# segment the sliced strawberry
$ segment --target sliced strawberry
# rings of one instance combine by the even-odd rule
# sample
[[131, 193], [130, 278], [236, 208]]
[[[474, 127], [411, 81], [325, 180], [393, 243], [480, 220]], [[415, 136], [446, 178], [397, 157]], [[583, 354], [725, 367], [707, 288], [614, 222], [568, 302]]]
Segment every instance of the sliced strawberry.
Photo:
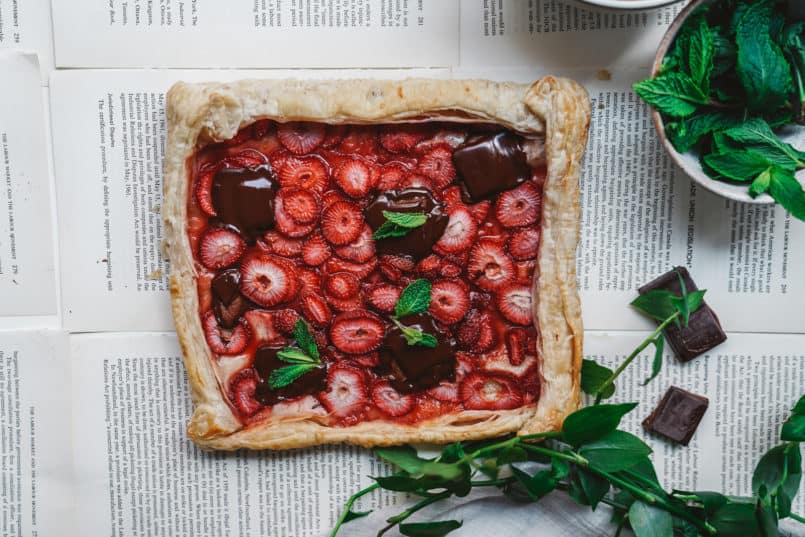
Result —
[[530, 183], [526, 183], [516, 188], [503, 192], [498, 199], [495, 208], [495, 215], [498, 221], [505, 227], [509, 228], [520, 227], [532, 224], [539, 220], [541, 205], [541, 198], [539, 190]]
[[409, 394], [402, 394], [395, 390], [387, 380], [378, 380], [372, 385], [371, 392], [371, 398], [373, 402], [383, 413], [392, 417], [397, 417], [402, 416], [410, 412], [414, 406], [414, 397]]
[[417, 394], [414, 410], [405, 417], [405, 420], [415, 423], [426, 422], [438, 417], [458, 410], [458, 404], [446, 401], [442, 401], [425, 393]]
[[309, 153], [322, 144], [325, 138], [326, 131], [324, 125], [318, 123], [304, 122], [290, 122], [278, 126], [277, 135], [281, 144], [291, 152], [298, 155]]
[[459, 400], [458, 386], [455, 382], [442, 381], [439, 385], [432, 388], [427, 391], [428, 394], [441, 401], [452, 402], [458, 402]]
[[477, 360], [477, 356], [466, 352], [456, 352], [456, 377], [459, 381], [475, 370]]
[[470, 211], [465, 207], [461, 206], [453, 210], [449, 213], [449, 220], [444, 232], [436, 245], [442, 250], [449, 253], [458, 252], [469, 249], [472, 245], [476, 237], [478, 227]]
[[286, 207], [285, 202], [287, 196], [292, 195], [289, 189], [281, 189], [277, 194], [274, 201], [274, 209], [275, 225], [277, 230], [284, 235], [291, 238], [299, 238], [308, 235], [316, 227], [316, 222], [306, 224], [302, 224], [296, 221], [291, 215]]
[[284, 257], [295, 257], [301, 253], [303, 245], [303, 241], [300, 239], [289, 239], [278, 233], [273, 231], [264, 233], [263, 238], [271, 252]]
[[514, 259], [519, 260], [524, 260], [533, 259], [537, 256], [540, 238], [540, 231], [535, 228], [526, 228], [515, 231], [512, 237], [509, 246], [509, 252]]
[[327, 295], [340, 299], [344, 299], [353, 298], [357, 296], [360, 290], [360, 283], [357, 277], [352, 274], [344, 272], [332, 274], [325, 277], [324, 282], [324, 290]]
[[318, 293], [320, 290], [321, 278], [318, 272], [298, 267], [296, 268], [297, 280], [302, 289], [303, 292], [310, 292], [312, 291]]
[[373, 238], [372, 230], [369, 226], [365, 224], [359, 236], [352, 242], [348, 245], [336, 248], [335, 253], [340, 257], [358, 263], [366, 262], [374, 256], [376, 252], [375, 242]]
[[286, 336], [292, 336], [294, 331], [295, 324], [300, 317], [296, 311], [292, 309], [282, 309], [272, 311], [275, 326]]
[[273, 121], [266, 119], [262, 119], [264, 120], [259, 120], [253, 123], [251, 127], [251, 134], [254, 139], [258, 140], [264, 137], [270, 133], [273, 129]]
[[330, 273], [341, 272], [348, 272], [354, 275], [361, 280], [367, 277], [377, 266], [377, 261], [373, 259], [365, 263], [357, 264], [334, 257], [332, 257], [325, 263], [325, 271]]
[[327, 326], [332, 318], [332, 312], [326, 301], [318, 295], [312, 292], [309, 292], [302, 295], [300, 302], [300, 308], [303, 316], [310, 324], [317, 328], [323, 328]]
[[391, 283], [400, 283], [402, 279], [403, 275], [402, 271], [390, 263], [384, 261], [378, 262], [378, 268], [381, 273], [386, 280]]
[[229, 398], [241, 416], [241, 417], [248, 418], [255, 414], [263, 406], [255, 399], [254, 395], [259, 382], [259, 378], [255, 370], [250, 367], [239, 372], [230, 380]]
[[285, 210], [296, 223], [301, 224], [310, 224], [316, 222], [319, 216], [319, 202], [317, 197], [312, 191], [299, 188], [286, 189], [283, 195], [283, 202]]
[[497, 305], [500, 312], [506, 319], [513, 323], [523, 325], [531, 325], [533, 322], [532, 297], [531, 288], [526, 285], [515, 284], [507, 286], [498, 293], [497, 298]]
[[462, 272], [462, 268], [452, 263], [447, 262], [443, 262], [440, 271], [440, 275], [445, 278], [451, 279], [458, 278]]
[[457, 186], [452, 186], [443, 190], [442, 195], [442, 200], [448, 212], [448, 213], [459, 207], [463, 207], [464, 205], [462, 198], [461, 188]]
[[362, 367], [369, 368], [375, 367], [380, 364], [379, 354], [375, 352], [365, 354], [357, 355], [350, 355], [349, 357], [353, 362]]
[[452, 149], [448, 144], [435, 146], [426, 152], [419, 161], [418, 172], [432, 179], [436, 188], [440, 190], [449, 184], [454, 180], [456, 173], [452, 160]]
[[261, 152], [251, 148], [247, 148], [235, 154], [229, 155], [226, 158], [224, 162], [227, 167], [238, 168], [254, 168], [264, 164], [267, 162], [267, 158]]
[[368, 300], [369, 304], [380, 311], [387, 312], [394, 311], [397, 302], [401, 294], [400, 288], [390, 285], [383, 284], [372, 288], [369, 293]]
[[429, 311], [434, 318], [446, 324], [454, 324], [461, 320], [469, 310], [470, 303], [468, 291], [465, 285], [454, 280], [440, 280], [432, 284], [431, 293], [431, 300]]
[[528, 339], [525, 329], [521, 328], [512, 328], [506, 331], [505, 340], [506, 346], [510, 363], [515, 366], [521, 365], [526, 358]]
[[376, 186], [377, 190], [381, 191], [394, 190], [407, 174], [407, 170], [402, 165], [395, 163], [390, 163], [383, 166], [380, 172], [380, 177], [377, 185]]
[[318, 156], [308, 156], [304, 157], [289, 157], [282, 162], [278, 175], [280, 185], [284, 187], [296, 187], [316, 192], [320, 194], [324, 193], [327, 187], [329, 173], [325, 163]]
[[359, 370], [343, 364], [337, 364], [329, 368], [327, 376], [327, 390], [320, 395], [320, 400], [328, 412], [333, 415], [339, 417], [353, 416], [362, 413], [368, 401], [365, 375]]
[[222, 165], [215, 165], [209, 164], [202, 167], [199, 171], [198, 177], [196, 181], [195, 194], [196, 199], [202, 211], [209, 216], [216, 216], [217, 214], [213, 204], [211, 190], [215, 174], [221, 169]]
[[257, 310], [249, 310], [244, 315], [244, 319], [248, 324], [251, 334], [253, 343], [257, 347], [268, 345], [269, 346], [279, 346], [287, 344], [287, 339], [279, 330], [276, 324], [276, 317], [273, 311]]
[[482, 353], [488, 351], [496, 345], [497, 341], [497, 337], [492, 323], [491, 316], [486, 312], [482, 312], [478, 310], [471, 310], [456, 332], [456, 338], [458, 345], [462, 348], [475, 353]]
[[420, 174], [411, 174], [399, 182], [397, 188], [400, 189], [414, 188], [423, 189], [433, 192], [434, 190], [434, 182], [429, 178]]
[[485, 200], [472, 205], [469, 208], [476, 222], [480, 225], [487, 217], [491, 208], [491, 201]]
[[425, 131], [421, 125], [412, 124], [406, 125], [392, 125], [386, 126], [379, 136], [380, 144], [387, 150], [393, 153], [408, 153], [415, 145], [426, 137]]
[[288, 300], [292, 297], [296, 290], [297, 285], [292, 267], [276, 256], [264, 254], [256, 254], [248, 257], [242, 261], [240, 268], [241, 275], [240, 284], [241, 292], [248, 298], [259, 305], [270, 307]]
[[209, 269], [216, 270], [229, 266], [237, 262], [243, 254], [246, 248], [246, 242], [236, 233], [226, 229], [214, 229], [209, 231], [202, 237], [199, 252], [199, 256], [202, 264]]
[[358, 296], [346, 299], [341, 299], [328, 295], [326, 298], [333, 310], [337, 312], [347, 312], [360, 309], [364, 306], [360, 297]]
[[357, 239], [364, 228], [364, 223], [361, 209], [357, 206], [349, 202], [342, 201], [338, 201], [323, 210], [321, 226], [324, 238], [333, 245], [342, 246], [350, 243]]
[[351, 197], [356, 199], [364, 197], [376, 184], [379, 176], [371, 170], [369, 165], [358, 159], [351, 159], [346, 161], [335, 171], [334, 180], [345, 193]]
[[349, 128], [347, 125], [327, 125], [326, 132], [326, 137], [321, 146], [326, 149], [337, 146], [343, 139], [347, 133]]
[[320, 233], [315, 233], [304, 241], [301, 250], [302, 258], [305, 263], [310, 266], [318, 266], [325, 262], [331, 256], [332, 251], [329, 245], [324, 239]]
[[473, 282], [483, 289], [493, 291], [501, 288], [513, 280], [515, 275], [513, 262], [505, 252], [502, 246], [490, 240], [484, 239], [476, 244], [471, 251], [467, 272]]
[[356, 310], [342, 313], [335, 317], [329, 329], [330, 340], [335, 347], [343, 352], [350, 354], [363, 354], [377, 349], [382, 343], [385, 333], [385, 328], [381, 319], [376, 315], [367, 311]]
[[533, 283], [533, 277], [537, 264], [536, 260], [520, 261], [516, 262], [515, 267], [516, 278], [519, 283], [530, 285]]
[[204, 314], [202, 321], [206, 341], [212, 352], [216, 354], [228, 356], [236, 355], [244, 351], [249, 341], [250, 335], [248, 327], [242, 320], [232, 329], [228, 329], [220, 327], [213, 311], [209, 311]]
[[325, 209], [330, 206], [334, 203], [340, 201], [348, 202], [352, 202], [346, 197], [338, 190], [331, 190], [326, 192], [322, 198], [322, 208]]
[[497, 374], [502, 373], [511, 377], [522, 379], [525, 375], [533, 373], [537, 365], [536, 355], [532, 353], [526, 353], [521, 356], [515, 356], [514, 361], [522, 358], [519, 364], [514, 364], [510, 355], [506, 348], [499, 347], [489, 352], [483, 354], [479, 356], [479, 367], [476, 369], [489, 373]]
[[356, 154], [368, 157], [375, 157], [378, 148], [375, 129], [368, 127], [361, 127], [363, 128], [353, 129], [346, 135], [338, 146], [338, 150], [344, 154]]
[[389, 264], [394, 267], [404, 272], [413, 270], [415, 266], [415, 262], [411, 258], [407, 257], [398, 256], [394, 255], [385, 254], [380, 256], [379, 261]]
[[465, 407], [474, 410], [494, 410], [513, 409], [522, 405], [523, 399], [519, 391], [515, 380], [502, 375], [484, 375], [477, 373], [470, 373], [461, 383], [459, 387], [459, 395]]
[[439, 256], [432, 254], [418, 261], [415, 268], [416, 272], [426, 277], [431, 278], [435, 277], [440, 274], [442, 260]]

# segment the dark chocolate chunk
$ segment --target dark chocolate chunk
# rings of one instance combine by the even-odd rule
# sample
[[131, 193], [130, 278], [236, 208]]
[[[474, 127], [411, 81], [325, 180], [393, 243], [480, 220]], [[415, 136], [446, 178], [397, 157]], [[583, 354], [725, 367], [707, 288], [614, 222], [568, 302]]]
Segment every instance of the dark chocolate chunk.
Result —
[[383, 211], [406, 213], [420, 212], [427, 214], [427, 220], [422, 226], [412, 229], [406, 235], [399, 237], [387, 237], [376, 241], [376, 248], [379, 253], [383, 253], [409, 256], [416, 260], [422, 259], [431, 253], [432, 248], [441, 237], [447, 225], [449, 218], [444, 212], [441, 204], [433, 198], [432, 194], [426, 189], [409, 188], [397, 191], [388, 191], [378, 194], [365, 209], [365, 216], [367, 224], [375, 231], [386, 222]]
[[224, 168], [216, 173], [211, 189], [213, 205], [219, 218], [223, 223], [234, 227], [248, 240], [252, 241], [264, 232], [274, 227], [274, 199], [279, 186], [277, 180], [269, 165], [265, 165], [252, 170], [236, 168]]
[[[718, 318], [714, 312], [704, 301], [699, 309], [691, 313], [687, 327], [680, 328], [676, 323], [670, 324], [664, 331], [665, 337], [675, 352], [678, 359], [683, 362], [687, 362], [715, 347], [726, 340], [727, 336], [721, 326]], [[675, 267], [675, 268], [638, 289], [639, 294], [643, 294], [651, 290], [665, 289], [681, 297], [682, 291], [678, 276], [681, 275], [688, 293], [699, 290], [685, 267]]]
[[667, 391], [655, 409], [643, 422], [643, 426], [647, 431], [658, 434], [668, 439], [683, 445], [688, 445], [710, 403], [707, 398], [692, 393], [672, 385]]
[[481, 201], [503, 191], [511, 189], [531, 178], [531, 171], [523, 146], [523, 138], [507, 131], [494, 134], [471, 137], [453, 152], [453, 162], [464, 184], [467, 193], [473, 202]]
[[401, 321], [403, 325], [415, 328], [436, 337], [438, 344], [434, 348], [417, 345], [409, 345], [398, 327], [394, 326], [388, 330], [379, 353], [381, 372], [387, 375], [393, 387], [401, 392], [420, 391], [437, 385], [443, 380], [454, 380], [456, 363], [454, 345], [436, 326], [432, 318], [424, 314], [405, 316]]
[[239, 294], [240, 271], [236, 269], [228, 269], [216, 275], [213, 279], [211, 285], [212, 291], [214, 296], [226, 304], [231, 303]]
[[277, 354], [282, 348], [268, 347], [262, 347], [256, 350], [253, 366], [262, 381], [255, 391], [255, 399], [265, 405], [273, 405], [282, 401], [296, 398], [304, 395], [313, 394], [323, 391], [326, 386], [326, 370], [324, 366], [313, 369], [298, 378], [292, 383], [284, 387], [276, 389], [269, 388], [268, 379], [274, 370], [290, 365], [278, 358]]

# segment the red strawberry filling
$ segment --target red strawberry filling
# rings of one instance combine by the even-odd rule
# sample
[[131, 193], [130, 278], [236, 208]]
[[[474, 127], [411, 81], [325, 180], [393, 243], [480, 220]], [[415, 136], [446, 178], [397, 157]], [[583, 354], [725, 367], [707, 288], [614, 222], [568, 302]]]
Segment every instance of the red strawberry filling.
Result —
[[[193, 180], [188, 198], [188, 233], [197, 264], [201, 326], [235, 413], [246, 423], [265, 415], [277, 403], [309, 396], [319, 403], [329, 426], [347, 426], [374, 420], [417, 423], [464, 410], [509, 410], [539, 401], [539, 359], [531, 293], [539, 249], [544, 162], [527, 162], [527, 138], [484, 125], [426, 123], [376, 126], [332, 126], [307, 122], [277, 123], [263, 119], [241, 130], [233, 140], [200, 148], [191, 164]], [[316, 363], [288, 385], [271, 387], [270, 377], [289, 365], [278, 351], [297, 346], [295, 327], [298, 319], [304, 320], [320, 353]], [[431, 283], [429, 307], [396, 319], [395, 310], [407, 286], [423, 277]], [[427, 345], [411, 342], [411, 328], [434, 338]], [[232, 376], [229, 372], [235, 356], [245, 365]]]

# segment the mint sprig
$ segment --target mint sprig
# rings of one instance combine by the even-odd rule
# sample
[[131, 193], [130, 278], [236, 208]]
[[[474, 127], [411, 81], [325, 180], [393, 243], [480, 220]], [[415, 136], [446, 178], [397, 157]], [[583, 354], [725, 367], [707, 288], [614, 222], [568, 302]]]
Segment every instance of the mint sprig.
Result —
[[382, 214], [386, 220], [373, 234], [374, 239], [381, 239], [391, 237], [398, 237], [406, 235], [412, 230], [425, 224], [427, 220], [427, 215], [422, 212], [403, 213], [383, 210]]
[[268, 384], [271, 389], [278, 389], [289, 385], [305, 374], [321, 366], [320, 354], [308, 324], [300, 318], [295, 322], [293, 333], [298, 347], [286, 347], [276, 353], [279, 359], [292, 365], [287, 366], [274, 370], [269, 377]]
[[406, 287], [401, 294], [395, 306], [394, 318], [391, 320], [400, 330], [408, 345], [411, 346], [421, 346], [434, 348], [438, 345], [438, 341], [435, 336], [424, 332], [419, 329], [403, 325], [398, 319], [407, 316], [426, 312], [429, 308], [431, 300], [431, 283], [424, 279], [417, 279]]
[[416, 328], [406, 326], [396, 319], [392, 319], [395, 325], [400, 329], [403, 336], [409, 346], [417, 346], [417, 345], [426, 347], [435, 348], [438, 344], [437, 339], [432, 335], [424, 332]]

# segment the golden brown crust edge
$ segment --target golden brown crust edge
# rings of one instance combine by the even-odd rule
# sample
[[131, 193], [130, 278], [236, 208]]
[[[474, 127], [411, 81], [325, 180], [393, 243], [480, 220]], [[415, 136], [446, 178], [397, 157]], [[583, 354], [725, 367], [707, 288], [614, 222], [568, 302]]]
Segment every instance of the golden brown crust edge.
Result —
[[[404, 442], [447, 442], [494, 436], [509, 432], [532, 433], [559, 428], [565, 415], [578, 407], [582, 333], [575, 274], [575, 255], [579, 222], [578, 193], [579, 162], [583, 153], [589, 120], [589, 103], [585, 91], [572, 81], [548, 76], [529, 87], [525, 85], [479, 81], [409, 79], [402, 81], [355, 80], [331, 81], [243, 81], [231, 84], [176, 84], [167, 95], [168, 132], [163, 209], [167, 253], [171, 263], [171, 292], [176, 329], [182, 348], [195, 410], [187, 429], [189, 437], [203, 447], [215, 449], [264, 448], [281, 449], [344, 441], [365, 446], [400, 444]], [[489, 120], [527, 134], [547, 132], [548, 174], [544, 195], [542, 241], [540, 249], [540, 275], [535, 285], [535, 307], [540, 335], [543, 390], [538, 404], [510, 411], [467, 411], [415, 426], [370, 422], [347, 428], [329, 428], [307, 419], [260, 423], [243, 429], [233, 414], [218, 385], [200, 323], [194, 265], [185, 227], [187, 194], [191, 182], [184, 165], [199, 139], [225, 139], [234, 135], [240, 127], [264, 116], [280, 120], [304, 119], [331, 122], [390, 122], [416, 118]]]

